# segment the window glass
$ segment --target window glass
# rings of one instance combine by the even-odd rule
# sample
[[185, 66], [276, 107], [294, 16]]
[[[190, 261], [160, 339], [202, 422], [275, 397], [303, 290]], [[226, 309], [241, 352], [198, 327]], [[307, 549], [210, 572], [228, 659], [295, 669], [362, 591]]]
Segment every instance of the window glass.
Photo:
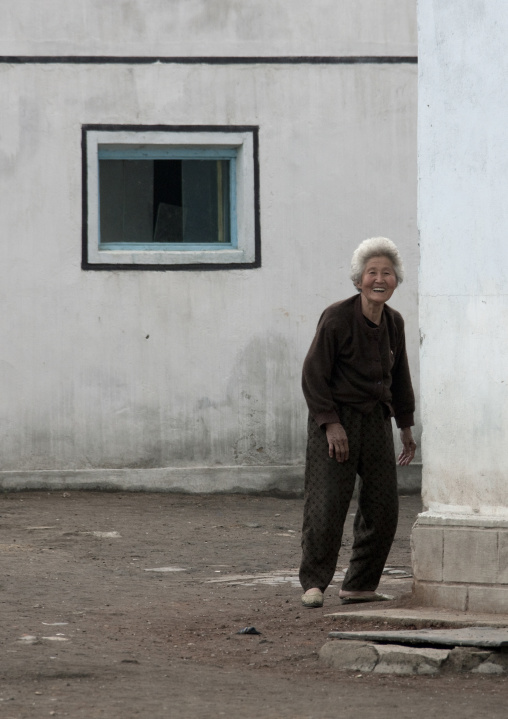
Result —
[[100, 244], [127, 243], [147, 244], [152, 243], [182, 243], [193, 244], [214, 243], [231, 244], [230, 219], [230, 160], [194, 160], [166, 159], [158, 160], [100, 159], [99, 164], [100, 228]]

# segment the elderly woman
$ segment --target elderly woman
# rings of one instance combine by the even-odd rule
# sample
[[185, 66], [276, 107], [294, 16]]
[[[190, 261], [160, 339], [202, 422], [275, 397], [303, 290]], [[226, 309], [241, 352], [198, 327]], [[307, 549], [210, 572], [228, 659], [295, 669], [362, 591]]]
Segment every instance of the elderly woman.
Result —
[[403, 278], [403, 267], [397, 247], [390, 239], [378, 237], [363, 241], [352, 255], [351, 278], [359, 294], [329, 306], [323, 313], [303, 367], [303, 389], [309, 411], [300, 583], [305, 591], [301, 603], [307, 607], [323, 606], [323, 595], [335, 572], [344, 524], [358, 474], [360, 478], [358, 506], [354, 522], [354, 539], [350, 563], [339, 595], [343, 603], [378, 601], [393, 598], [376, 592], [395, 533], [398, 519], [398, 501], [396, 467], [391, 420], [394, 415], [404, 447], [398, 457], [399, 465], [408, 465], [414, 457], [416, 446], [412, 436], [414, 398], [405, 346], [404, 323], [400, 314], [386, 304]]

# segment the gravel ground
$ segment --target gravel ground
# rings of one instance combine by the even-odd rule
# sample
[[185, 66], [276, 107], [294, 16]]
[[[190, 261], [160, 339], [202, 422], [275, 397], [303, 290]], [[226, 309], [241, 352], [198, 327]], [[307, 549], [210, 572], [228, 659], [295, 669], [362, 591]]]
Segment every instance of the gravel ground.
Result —
[[[323, 667], [316, 657], [330, 630], [365, 628], [355, 617], [356, 608], [339, 605], [340, 570], [347, 565], [351, 537], [352, 515], [348, 523], [336, 581], [328, 591], [324, 609], [302, 609], [297, 578], [302, 500], [240, 495], [192, 495], [73, 492], [26, 492], [0, 495], [0, 550], [3, 568], [0, 591], [2, 613], [0, 669], [0, 718], [27, 719], [44, 717], [169, 718], [233, 717], [237, 719], [324, 719], [350, 716], [352, 712], [368, 719], [391, 717], [442, 717], [444, 712], [462, 717], [506, 717], [508, 681], [505, 677], [450, 675], [431, 677], [402, 677], [346, 673]], [[411, 606], [410, 562], [409, 533], [421, 503], [417, 496], [402, 497], [399, 529], [381, 586], [397, 596], [393, 606]], [[239, 635], [237, 631], [253, 625], [260, 635]], [[340, 617], [326, 616], [340, 610]]]

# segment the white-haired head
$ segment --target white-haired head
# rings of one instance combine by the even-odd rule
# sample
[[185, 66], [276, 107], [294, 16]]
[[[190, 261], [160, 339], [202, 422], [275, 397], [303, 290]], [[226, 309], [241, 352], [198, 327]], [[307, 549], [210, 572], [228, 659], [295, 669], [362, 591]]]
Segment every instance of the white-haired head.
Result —
[[401, 258], [398, 250], [396, 246], [390, 239], [383, 237], [376, 237], [363, 240], [353, 254], [351, 263], [350, 278], [358, 289], [357, 285], [361, 280], [367, 262], [374, 257], [382, 256], [386, 257], [392, 262], [398, 284], [402, 283], [404, 276], [404, 270]]

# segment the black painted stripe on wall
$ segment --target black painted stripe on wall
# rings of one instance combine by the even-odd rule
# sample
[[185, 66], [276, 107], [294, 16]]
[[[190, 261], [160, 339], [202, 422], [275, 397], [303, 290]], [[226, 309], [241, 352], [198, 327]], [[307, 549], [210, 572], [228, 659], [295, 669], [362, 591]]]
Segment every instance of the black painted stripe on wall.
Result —
[[414, 56], [312, 56], [246, 57], [164, 57], [142, 56], [133, 57], [125, 56], [0, 56], [0, 64], [113, 64], [147, 65], [152, 64], [206, 64], [210, 65], [263, 64], [300, 65], [311, 64], [334, 65], [343, 64], [347, 65], [364, 64], [417, 64], [418, 58]]

